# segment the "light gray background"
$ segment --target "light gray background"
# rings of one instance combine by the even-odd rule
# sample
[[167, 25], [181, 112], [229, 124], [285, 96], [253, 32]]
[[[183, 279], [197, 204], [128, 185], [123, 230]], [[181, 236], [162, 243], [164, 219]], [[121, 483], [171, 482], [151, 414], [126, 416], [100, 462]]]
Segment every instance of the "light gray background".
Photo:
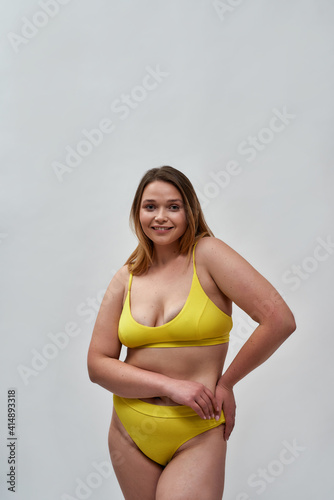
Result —
[[[2, 149], [0, 250], [2, 279], [1, 422], [1, 497], [23, 500], [118, 499], [123, 498], [113, 473], [106, 468], [104, 479], [93, 466], [109, 460], [107, 438], [113, 395], [88, 380], [86, 358], [99, 300], [116, 270], [121, 267], [137, 243], [128, 226], [129, 210], [137, 184], [147, 169], [169, 164], [186, 173], [201, 197], [205, 216], [215, 235], [237, 250], [282, 293], [296, 316], [298, 329], [273, 357], [236, 386], [237, 424], [229, 442], [224, 500], [323, 499], [331, 495], [333, 434], [332, 371], [333, 336], [331, 323], [334, 250], [330, 244], [320, 250], [319, 241], [333, 241], [333, 72], [333, 37], [334, 5], [329, 0], [227, 1], [155, 0], [146, 1], [74, 0], [50, 3], [48, 15], [42, 1], [23, 0], [1, 4], [1, 129]], [[17, 389], [17, 492], [15, 496], [6, 490], [7, 457], [6, 440], [7, 389], [13, 387]], [[83, 130], [91, 131], [108, 118], [114, 128], [67, 172], [57, 178], [54, 162], [66, 164], [66, 152], [85, 139]], [[235, 308], [229, 363], [252, 329], [243, 312]], [[54, 347], [51, 334], [62, 333], [71, 321], [79, 329], [63, 349]], [[55, 355], [24, 379], [19, 370], [33, 367], [35, 353]], [[116, 111], [123, 94], [132, 96], [133, 110]], [[252, 137], [258, 137], [261, 150], [245, 153]], [[286, 122], [274, 120], [275, 113], [287, 114]], [[154, 70], [165, 74], [159, 78], [145, 76]], [[78, 490], [79, 481], [95, 487]], [[265, 468], [268, 480], [258, 477]], [[155, 89], [143, 90], [143, 82]], [[227, 172], [234, 161], [233, 176]], [[285, 450], [296, 445], [295, 453]]]

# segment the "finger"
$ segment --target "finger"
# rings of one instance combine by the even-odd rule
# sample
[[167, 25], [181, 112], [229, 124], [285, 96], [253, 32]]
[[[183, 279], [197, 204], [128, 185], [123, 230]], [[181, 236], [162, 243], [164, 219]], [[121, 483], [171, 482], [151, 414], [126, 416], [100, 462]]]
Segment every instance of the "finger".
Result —
[[215, 411], [215, 417], [214, 417], [217, 422], [220, 419], [222, 411], [222, 405], [221, 405], [217, 407]]
[[195, 402], [201, 409], [202, 412], [205, 419], [210, 419], [211, 417], [211, 413], [209, 404], [205, 397], [199, 396], [195, 401]]
[[223, 398], [219, 396], [216, 396], [216, 400], [217, 402], [215, 408], [215, 416], [216, 420], [220, 420], [219, 419], [221, 415], [223, 404]]
[[191, 405], [191, 408], [201, 417], [199, 418], [205, 419], [207, 418], [201, 406], [195, 401], [193, 405]]
[[226, 441], [228, 440], [233, 430], [235, 423], [235, 418], [233, 417], [228, 417], [228, 419], [225, 415], [225, 422], [224, 437]]
[[205, 419], [209, 419], [214, 418], [214, 407], [212, 401], [207, 393], [203, 392], [199, 394], [195, 400], [195, 402], [201, 410], [201, 414], [200, 417], [203, 413], [203, 418]]
[[200, 396], [200, 400], [196, 401], [201, 405], [206, 417], [210, 419], [215, 417], [214, 416], [216, 407], [217, 404], [215, 398], [212, 393], [210, 394], [203, 392]]
[[213, 417], [215, 413], [217, 410], [218, 412], [220, 411], [222, 406], [222, 402], [219, 402], [217, 396], [210, 391], [210, 390], [206, 388], [206, 391], [205, 391], [210, 400], [210, 410], [212, 406], [212, 413]]

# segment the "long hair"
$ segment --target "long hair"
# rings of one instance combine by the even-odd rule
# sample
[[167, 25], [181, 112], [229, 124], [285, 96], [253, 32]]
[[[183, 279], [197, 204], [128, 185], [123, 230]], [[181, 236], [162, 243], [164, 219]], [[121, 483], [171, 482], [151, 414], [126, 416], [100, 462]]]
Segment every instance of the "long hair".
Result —
[[187, 222], [187, 227], [179, 242], [179, 248], [180, 254], [187, 254], [190, 260], [192, 247], [201, 237], [214, 236], [207, 224], [204, 217], [198, 198], [192, 185], [188, 178], [180, 171], [170, 166], [163, 166], [158, 168], [153, 168], [147, 171], [142, 178], [136, 191], [131, 208], [129, 220], [131, 229], [136, 235], [139, 241], [138, 245], [124, 264], [128, 266], [128, 270], [134, 275], [140, 275], [146, 272], [152, 263], [152, 260], [154, 248], [153, 243], [145, 234], [141, 226], [139, 217], [141, 200], [145, 187], [150, 183], [154, 181], [162, 181], [171, 183], [178, 189], [182, 196]]

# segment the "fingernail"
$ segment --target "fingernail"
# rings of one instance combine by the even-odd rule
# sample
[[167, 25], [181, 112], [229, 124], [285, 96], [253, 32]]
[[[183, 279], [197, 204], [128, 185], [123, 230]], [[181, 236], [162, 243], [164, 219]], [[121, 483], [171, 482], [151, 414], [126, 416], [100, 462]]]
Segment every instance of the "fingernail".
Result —
[[219, 420], [219, 416], [217, 414], [215, 417], [216, 422], [217, 421]]

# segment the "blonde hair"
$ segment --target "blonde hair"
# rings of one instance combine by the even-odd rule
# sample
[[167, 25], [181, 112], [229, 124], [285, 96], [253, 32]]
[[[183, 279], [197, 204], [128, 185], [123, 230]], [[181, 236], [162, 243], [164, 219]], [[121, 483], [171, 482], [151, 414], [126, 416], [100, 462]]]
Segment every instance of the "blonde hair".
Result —
[[142, 178], [139, 184], [134, 197], [129, 218], [131, 228], [136, 235], [139, 241], [138, 245], [124, 264], [128, 266], [128, 270], [134, 275], [140, 275], [146, 272], [152, 263], [153, 252], [154, 248], [153, 243], [145, 234], [141, 226], [139, 217], [141, 200], [145, 187], [150, 183], [156, 181], [164, 181], [172, 184], [178, 189], [182, 196], [187, 222], [187, 227], [179, 242], [179, 250], [181, 254], [187, 254], [190, 260], [192, 247], [197, 241], [203, 237], [214, 236], [206, 222], [197, 196], [193, 187], [189, 179], [180, 171], [170, 166], [163, 166], [158, 168], [153, 168], [147, 171]]

